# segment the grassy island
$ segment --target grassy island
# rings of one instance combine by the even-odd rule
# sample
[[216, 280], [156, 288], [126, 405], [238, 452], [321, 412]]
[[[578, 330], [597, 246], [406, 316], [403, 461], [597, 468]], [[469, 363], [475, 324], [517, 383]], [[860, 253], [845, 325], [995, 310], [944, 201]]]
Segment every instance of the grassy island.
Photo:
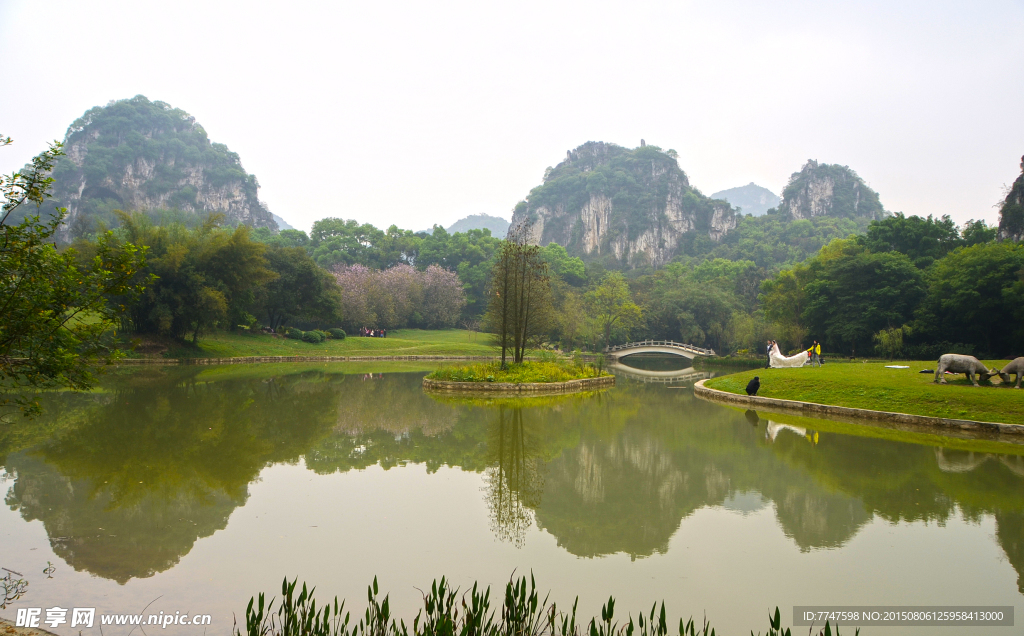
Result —
[[[706, 387], [737, 394], [744, 394], [747, 383], [755, 376], [761, 377], [758, 396], [864, 409], [946, 418], [1018, 424], [1024, 424], [1024, 390], [1015, 390], [995, 379], [976, 388], [962, 375], [947, 377], [947, 385], [934, 384], [934, 373], [923, 374], [918, 371], [936, 368], [936, 361], [902, 361], [888, 364], [910, 366], [906, 369], [885, 368], [887, 363], [830, 363], [822, 366], [781, 369], [754, 369], [710, 380], [705, 383]], [[1007, 361], [985, 360], [986, 366], [1001, 368]]]
[[592, 366], [580, 364], [570, 361], [532, 361], [528, 360], [518, 364], [509, 364], [503, 369], [498, 361], [462, 366], [447, 366], [436, 370], [425, 377], [429, 379], [450, 382], [540, 383], [557, 383], [596, 377], [609, 376], [607, 372], [599, 370]]

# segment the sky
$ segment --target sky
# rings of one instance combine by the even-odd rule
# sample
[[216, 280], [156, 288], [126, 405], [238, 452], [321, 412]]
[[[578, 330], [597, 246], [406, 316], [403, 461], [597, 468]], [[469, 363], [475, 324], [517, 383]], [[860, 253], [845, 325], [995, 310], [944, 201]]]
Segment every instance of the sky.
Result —
[[636, 147], [641, 141], [679, 152], [679, 165], [704, 194], [754, 182], [778, 193], [808, 159], [851, 166], [879, 194], [885, 209], [920, 215], [949, 215], [959, 223], [979, 218], [995, 224], [1004, 190], [1018, 175], [1024, 141], [1024, 0], [976, 2], [731, 2], [555, 2], [341, 2], [191, 2], [0, 0], [0, 61], [7, 77], [0, 100], [0, 132], [16, 142], [0, 151], [0, 173], [11, 173], [65, 132], [70, 123], [91, 107], [140, 94], [192, 113], [214, 141], [226, 144], [259, 179], [261, 201], [299, 230], [328, 215], [418, 230], [480, 212], [510, 218], [512, 209], [570, 149], [592, 140]]

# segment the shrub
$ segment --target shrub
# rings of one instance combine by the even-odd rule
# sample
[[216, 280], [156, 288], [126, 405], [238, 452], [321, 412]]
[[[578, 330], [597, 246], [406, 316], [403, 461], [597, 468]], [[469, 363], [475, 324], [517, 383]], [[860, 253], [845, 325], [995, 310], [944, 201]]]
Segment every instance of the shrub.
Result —
[[294, 328], [288, 328], [285, 334], [286, 339], [287, 338], [299, 340], [303, 339], [304, 332], [298, 329]]
[[346, 338], [346, 333], [343, 329], [339, 328], [332, 328], [327, 331], [327, 333], [331, 339], [341, 340]]
[[302, 333], [302, 340], [309, 343], [316, 344], [322, 343], [326, 338], [324, 332], [317, 330], [313, 330]]

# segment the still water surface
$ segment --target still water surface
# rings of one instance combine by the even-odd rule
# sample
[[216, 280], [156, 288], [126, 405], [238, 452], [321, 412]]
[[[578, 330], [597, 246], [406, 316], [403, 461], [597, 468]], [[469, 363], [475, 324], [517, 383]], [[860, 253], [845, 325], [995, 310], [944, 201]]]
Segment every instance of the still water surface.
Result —
[[[11, 620], [19, 607], [95, 607], [100, 612], [183, 612], [212, 614], [211, 634], [226, 634], [254, 593], [277, 594], [283, 576], [308, 581], [323, 596], [343, 596], [357, 615], [375, 574], [399, 615], [412, 618], [420, 604], [420, 591], [443, 574], [464, 588], [476, 580], [500, 589], [512, 573], [534, 573], [540, 587], [566, 606], [579, 594], [581, 616], [593, 616], [610, 594], [623, 616], [664, 598], [671, 616], [707, 616], [722, 634], [765, 630], [765, 612], [779, 605], [788, 624], [793, 605], [1015, 605], [1018, 628], [986, 628], [986, 634], [1019, 633], [1024, 611], [1024, 446], [897, 434], [830, 422], [747, 413], [697, 400], [690, 387], [695, 377], [664, 363], [647, 364], [647, 375], [621, 375], [616, 388], [596, 395], [504, 405], [435, 400], [421, 391], [422, 366], [330, 364], [123, 369], [108, 376], [95, 394], [50, 394], [42, 420], [4, 424], [0, 432], [0, 481], [6, 504], [0, 511], [0, 566], [25, 574], [30, 581], [27, 595], [0, 613]], [[922, 633], [920, 628], [867, 628], [865, 634]], [[199, 634], [200, 628], [168, 628], [160, 633]], [[41, 572], [49, 560], [57, 568], [51, 579]]]

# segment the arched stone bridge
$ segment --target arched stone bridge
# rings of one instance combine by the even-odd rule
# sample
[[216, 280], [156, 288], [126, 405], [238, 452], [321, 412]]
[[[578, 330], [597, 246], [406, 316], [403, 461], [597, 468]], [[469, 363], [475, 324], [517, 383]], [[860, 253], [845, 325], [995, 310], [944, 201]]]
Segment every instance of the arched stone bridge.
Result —
[[669, 340], [645, 340], [638, 342], [632, 342], [605, 348], [605, 353], [614, 358], [618, 358], [636, 354], [651, 353], [656, 353], [676, 355], [692, 359], [697, 356], [712, 356], [716, 355], [713, 349], [705, 349]]

